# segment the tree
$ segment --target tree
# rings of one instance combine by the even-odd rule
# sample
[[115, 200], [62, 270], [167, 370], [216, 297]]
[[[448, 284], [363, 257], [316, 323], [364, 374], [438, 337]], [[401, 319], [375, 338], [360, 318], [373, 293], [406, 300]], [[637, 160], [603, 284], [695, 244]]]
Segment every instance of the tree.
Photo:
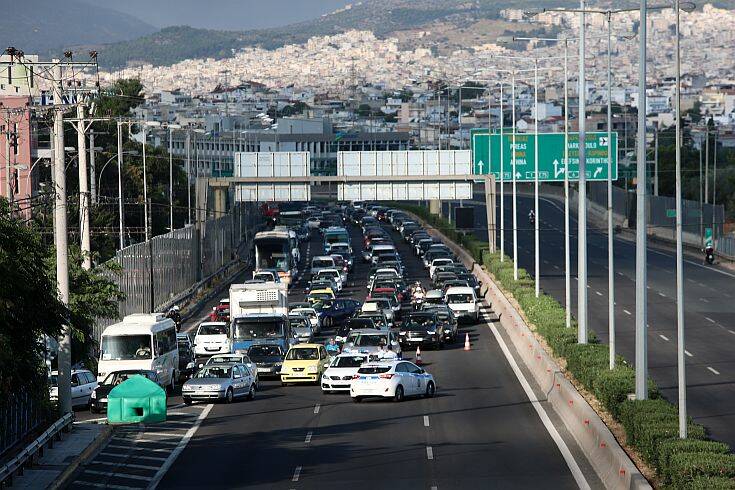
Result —
[[0, 354], [0, 403], [10, 395], [25, 391], [41, 401], [48, 398], [47, 376], [44, 360], [45, 336], [58, 338], [63, 325], [71, 320], [71, 311], [58, 299], [56, 284], [47, 267], [47, 258], [49, 251], [43, 244], [39, 234], [20, 221], [9, 216], [9, 208], [5, 200], [0, 199]]

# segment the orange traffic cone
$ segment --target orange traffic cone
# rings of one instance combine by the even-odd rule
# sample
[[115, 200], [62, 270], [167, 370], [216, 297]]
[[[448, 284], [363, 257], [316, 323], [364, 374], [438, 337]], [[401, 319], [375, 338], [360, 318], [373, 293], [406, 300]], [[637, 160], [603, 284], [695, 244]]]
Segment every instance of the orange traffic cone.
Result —
[[416, 353], [415, 365], [421, 365], [422, 363], [420, 346], [417, 346]]
[[464, 350], [467, 351], [471, 350], [469, 336], [468, 332], [466, 335], [464, 347]]

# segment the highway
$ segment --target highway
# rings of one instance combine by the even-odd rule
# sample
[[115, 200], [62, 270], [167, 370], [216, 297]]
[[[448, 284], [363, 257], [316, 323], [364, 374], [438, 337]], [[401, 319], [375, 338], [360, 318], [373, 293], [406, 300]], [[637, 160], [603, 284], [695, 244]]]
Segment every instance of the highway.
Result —
[[[378, 485], [404, 489], [421, 488], [601, 488], [600, 482], [568, 434], [559, 428], [560, 438], [555, 441], [536, 412], [486, 322], [493, 317], [485, 307], [480, 324], [461, 328], [462, 340], [439, 351], [423, 351], [423, 362], [438, 382], [437, 396], [430, 399], [412, 399], [399, 404], [377, 400], [355, 405], [347, 395], [324, 395], [318, 386], [281, 386], [279, 381], [264, 381], [254, 401], [182, 407], [178, 396], [169, 400], [169, 412], [185, 418], [176, 436], [155, 441], [156, 426], [147, 427], [154, 435], [139, 434], [106, 450], [86, 468], [98, 473], [82, 473], [75, 483], [82, 487], [92, 483], [138, 488], [157, 483], [160, 488], [204, 487], [293, 488], [374, 488]], [[343, 295], [365, 299], [367, 267], [359, 258], [361, 236], [357, 227], [350, 227], [357, 261]], [[397, 233], [393, 234], [406, 266], [406, 279], [428, 283], [427, 273]], [[201, 424], [176, 458], [171, 452], [194, 424]], [[302, 250], [302, 260], [308, 262], [322, 243], [315, 237]], [[290, 292], [292, 302], [304, 298], [304, 278]], [[470, 333], [472, 351], [463, 351], [464, 333]], [[570, 451], [571, 463], [563, 456], [558, 443]], [[554, 413], [549, 413], [553, 426], [562, 427]], [[197, 322], [189, 322], [185, 328], [192, 329]]]
[[[685, 256], [685, 311], [688, 413], [697, 422], [706, 426], [714, 438], [735, 446], [735, 308], [735, 273], [719, 266], [705, 266], [698, 259]], [[648, 247], [648, 331], [649, 373], [666, 397], [674, 403], [677, 399], [676, 354], [677, 350], [675, 254], [671, 251]], [[540, 264], [541, 288], [563, 304], [565, 296], [564, 265], [564, 225], [563, 202], [555, 199], [540, 198]], [[616, 340], [618, 352], [633, 364], [635, 343], [635, 243], [616, 236], [614, 243], [615, 256]], [[607, 234], [588, 223], [588, 278], [589, 324], [603, 342], [608, 342], [608, 303]], [[534, 274], [534, 230], [528, 219], [529, 210], [533, 208], [533, 198], [526, 194], [518, 198], [518, 231], [519, 265]], [[572, 312], [577, 313], [577, 221], [575, 212], [570, 221], [571, 237]], [[505, 198], [505, 253], [512, 257], [512, 198], [508, 194]], [[479, 236], [486, 240], [487, 234], [478, 230], [486, 225], [485, 207], [477, 199], [472, 203], [476, 208], [475, 221]], [[500, 214], [498, 206], [497, 218], [499, 227]]]

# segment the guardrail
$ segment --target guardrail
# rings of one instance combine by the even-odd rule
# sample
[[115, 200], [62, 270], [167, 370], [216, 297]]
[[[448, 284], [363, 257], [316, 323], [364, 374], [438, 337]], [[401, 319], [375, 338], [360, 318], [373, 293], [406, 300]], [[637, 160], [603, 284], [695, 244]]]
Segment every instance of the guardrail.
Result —
[[67, 431], [73, 420], [73, 415], [70, 412], [62, 417], [53, 424], [36, 439], [0, 468], [0, 488], [12, 485], [12, 479], [17, 475], [22, 475], [23, 470], [27, 464], [32, 463], [34, 458], [37, 454], [42, 455], [43, 451], [47, 444], [51, 447], [54, 439], [58, 437], [61, 431]]

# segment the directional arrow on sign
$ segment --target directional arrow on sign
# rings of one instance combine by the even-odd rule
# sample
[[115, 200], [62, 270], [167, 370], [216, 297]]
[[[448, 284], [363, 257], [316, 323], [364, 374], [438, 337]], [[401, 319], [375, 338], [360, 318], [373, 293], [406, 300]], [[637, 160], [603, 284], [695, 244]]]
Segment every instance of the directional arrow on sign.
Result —
[[516, 179], [520, 179], [522, 176], [523, 175], [519, 172], [518, 172], [516, 174], [515, 173]]
[[596, 178], [602, 173], [603, 169], [602, 167], [597, 167], [594, 172], [593, 177], [594, 178]]
[[480, 175], [484, 174], [484, 163], [481, 159], [478, 163], [479, 168], [480, 172]]
[[554, 177], [557, 178], [565, 173], [565, 169], [564, 166], [560, 167], [560, 163], [556, 158], [553, 162], [554, 168]]

